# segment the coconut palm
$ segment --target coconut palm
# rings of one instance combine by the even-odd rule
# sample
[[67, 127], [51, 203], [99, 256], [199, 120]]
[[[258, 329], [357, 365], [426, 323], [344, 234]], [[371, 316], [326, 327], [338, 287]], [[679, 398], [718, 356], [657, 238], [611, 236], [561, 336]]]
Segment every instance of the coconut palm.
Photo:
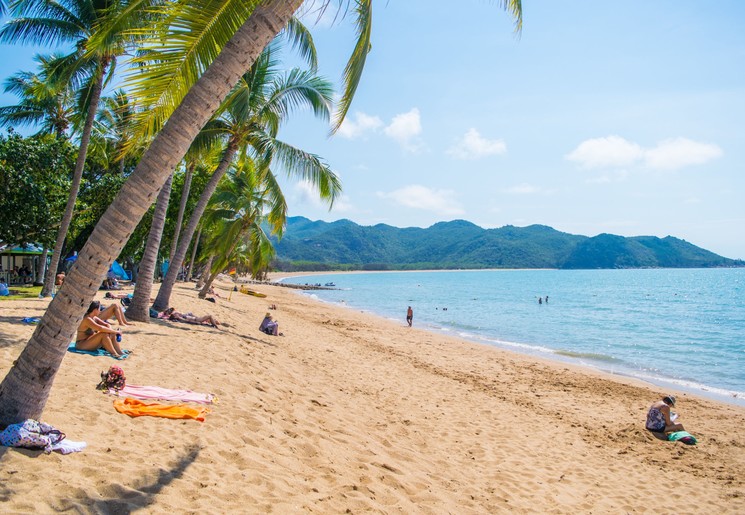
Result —
[[90, 156], [100, 158], [100, 161], [107, 163], [107, 170], [117, 170], [120, 175], [125, 173], [128, 160], [132, 161], [134, 157], [142, 154], [144, 143], [141, 141], [133, 144], [131, 130], [132, 120], [136, 113], [136, 107], [134, 103], [124, 90], [116, 90], [111, 96], [102, 97], [93, 128], [89, 150]]
[[50, 63], [56, 62], [57, 56], [36, 55], [34, 59], [38, 64], [39, 72], [19, 72], [6, 79], [4, 87], [6, 93], [12, 93], [19, 97], [18, 105], [0, 107], [0, 126], [36, 126], [40, 129], [35, 135], [46, 134], [55, 134], [58, 138], [65, 137], [68, 128], [74, 115], [73, 104], [73, 92], [69, 84], [54, 80], [50, 76], [51, 68]]
[[[111, 263], [118, 255], [141, 218], [172, 171], [185, 154], [201, 127], [207, 122], [242, 74], [248, 70], [267, 44], [285, 27], [303, 0], [266, 0], [257, 4], [230, 38], [183, 97], [163, 128], [154, 139], [135, 169], [93, 231], [57, 295], [51, 302], [28, 343], [0, 385], [0, 424], [9, 424], [29, 418], [38, 418], [46, 403], [53, 381], [62, 359], [89, 302], [93, 298]], [[356, 22], [370, 24], [371, 2], [359, 0]], [[504, 0], [519, 21], [521, 9], [519, 0]], [[364, 65], [358, 54], [353, 54], [352, 61]], [[354, 92], [354, 85], [346, 84], [345, 93]], [[352, 78], [360, 74], [348, 73], [346, 78]], [[369, 30], [365, 29], [360, 34], [369, 36]]]
[[338, 177], [316, 156], [295, 148], [276, 139], [279, 127], [293, 109], [304, 106], [309, 106], [318, 117], [329, 120], [332, 91], [330, 83], [318, 77], [311, 71], [295, 69], [281, 76], [275, 55], [278, 49], [276, 44], [268, 47], [230, 93], [215, 118], [206, 124], [194, 143], [196, 148], [206, 148], [214, 146], [217, 141], [226, 141], [221, 159], [207, 186], [203, 192], [184, 232], [184, 237], [178, 247], [153, 305], [154, 309], [161, 310], [168, 307], [172, 290], [185, 257], [188, 246], [210, 198], [240, 150], [247, 144], [267, 160], [276, 159], [290, 175], [298, 176], [310, 181], [317, 187], [322, 197], [332, 203], [340, 189]]
[[274, 175], [269, 168], [269, 163], [265, 161], [256, 161], [245, 153], [234, 168], [225, 176], [211, 199], [205, 218], [208, 223], [215, 223], [217, 227], [215, 242], [218, 243], [211, 249], [214, 256], [211, 273], [199, 294], [199, 298], [205, 298], [215, 278], [231, 261], [241, 243], [251, 256], [256, 256], [256, 260], [249, 260], [258, 269], [269, 261], [273, 255], [271, 242], [261, 226], [266, 221], [273, 234], [281, 235], [286, 222], [287, 204]]
[[[54, 69], [55, 80], [70, 84], [78, 90], [78, 108], [80, 113], [85, 113], [80, 138], [79, 151], [68, 201], [59, 229], [49, 268], [41, 294], [45, 297], [51, 293], [55, 275], [64, 243], [71, 221], [84, 167], [91, 134], [101, 94], [107, 80], [113, 74], [117, 57], [123, 54], [132, 39], [120, 34], [115, 38], [99, 39], [97, 44], [93, 46], [91, 39], [97, 30], [112, 24], [113, 19], [127, 8], [126, 0], [16, 0], [10, 4], [10, 9], [17, 15], [0, 30], [0, 42], [20, 44], [50, 44], [55, 46], [74, 45], [72, 52], [56, 59], [51, 65]], [[128, 11], [129, 20], [141, 19], [137, 12]]]

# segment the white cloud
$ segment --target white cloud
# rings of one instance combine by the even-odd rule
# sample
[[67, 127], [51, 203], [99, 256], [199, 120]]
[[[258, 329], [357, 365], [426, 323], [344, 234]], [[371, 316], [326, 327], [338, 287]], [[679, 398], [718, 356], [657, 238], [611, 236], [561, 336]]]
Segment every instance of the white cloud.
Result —
[[457, 143], [448, 149], [446, 153], [457, 159], [468, 160], [472, 160], [491, 155], [496, 155], [506, 153], [506, 143], [502, 140], [490, 140], [483, 138], [475, 128], [470, 128]]
[[574, 150], [569, 154], [565, 156], [568, 160], [578, 162], [583, 168], [596, 168], [619, 167], [627, 166], [636, 162], [642, 158], [644, 151], [639, 145], [628, 141], [618, 136], [607, 136], [609, 137], [591, 139], [584, 141]]
[[[317, 188], [307, 181], [303, 180], [298, 182], [294, 186], [294, 200], [299, 204], [310, 205], [319, 209], [330, 210], [328, 202], [321, 199]], [[352, 205], [347, 196], [343, 195], [336, 199], [333, 205], [333, 211], [343, 212], [352, 210]]]
[[355, 112], [354, 120], [352, 120], [347, 116], [337, 132], [338, 135], [349, 139], [354, 139], [364, 135], [367, 132], [375, 131], [384, 125], [380, 117], [368, 115], [362, 112]]
[[455, 198], [455, 193], [453, 190], [433, 189], [420, 185], [410, 185], [394, 191], [386, 193], [382, 192], [377, 193], [379, 197], [390, 199], [403, 206], [437, 213], [441, 215], [461, 215], [465, 212]]
[[419, 108], [412, 108], [409, 112], [396, 115], [388, 126], [384, 128], [384, 133], [388, 136], [396, 141], [406, 150], [411, 151], [415, 151], [419, 149], [421, 145], [418, 141], [418, 137], [422, 131]]
[[503, 190], [505, 193], [514, 194], [533, 194], [539, 192], [538, 188], [527, 183], [523, 183]]
[[584, 168], [620, 168], [635, 165], [642, 165], [648, 168], [662, 170], [676, 170], [687, 166], [704, 164], [723, 155], [723, 151], [718, 145], [698, 142], [682, 137], [667, 139], [660, 142], [653, 148], [646, 149], [635, 143], [626, 140], [618, 136], [607, 136], [609, 137], [589, 139], [583, 142], [564, 158], [576, 162]]
[[697, 142], [686, 138], [679, 137], [662, 141], [656, 147], [645, 152], [644, 160], [646, 165], [651, 168], [667, 170], [672, 170], [681, 168], [687, 166], [703, 164], [711, 160], [722, 156], [723, 152], [718, 145]]

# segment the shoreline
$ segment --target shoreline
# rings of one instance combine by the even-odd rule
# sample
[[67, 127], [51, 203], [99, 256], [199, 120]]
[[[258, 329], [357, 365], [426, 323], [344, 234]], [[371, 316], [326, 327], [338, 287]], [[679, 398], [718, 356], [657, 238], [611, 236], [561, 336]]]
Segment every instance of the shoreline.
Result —
[[[494, 339], [484, 335], [456, 332], [452, 327], [434, 325], [427, 322], [424, 326], [420, 325], [419, 328], [438, 334], [449, 336], [524, 356], [533, 357], [551, 362], [559, 366], [566, 364], [605, 374], [611, 377], [625, 377], [642, 382], [652, 388], [663, 388], [700, 396], [718, 402], [723, 402], [734, 406], [745, 407], [745, 397], [741, 393], [689, 380], [679, 380], [661, 377], [646, 377], [632, 370], [620, 369], [614, 370], [611, 366], [592, 362], [592, 358], [588, 358], [590, 362], [582, 362], [580, 358], [554, 349], [543, 350], [538, 346]], [[286, 274], [271, 273], [271, 282], [280, 283], [286, 278], [309, 277], [325, 275], [346, 274], [431, 272], [427, 270], [415, 271], [380, 271], [318, 272], [294, 272]], [[396, 320], [383, 314], [367, 308], [356, 307], [321, 299], [314, 299], [345, 309], [358, 309], [386, 320]], [[305, 294], [313, 294], [312, 290], [301, 292]], [[282, 275], [275, 279], [275, 275]], [[483, 270], [472, 270], [478, 272]]]
[[[64, 357], [42, 419], [65, 432], [70, 440], [89, 443], [83, 452], [66, 456], [0, 447], [0, 469], [6, 472], [0, 495], [8, 512], [94, 511], [291, 513], [310, 512], [498, 513], [502, 512], [607, 513], [646, 511], [659, 502], [660, 485], [686, 485], [665, 490], [665, 508], [680, 513], [743, 513], [745, 505], [745, 409], [681, 392], [676, 407], [686, 428], [700, 440], [697, 446], [660, 441], [642, 427], [648, 406], [666, 392], [643, 382], [540, 359], [411, 327], [367, 313], [322, 302], [285, 287], [256, 286], [266, 299], [233, 292], [230, 284], [216, 285], [222, 297], [214, 304], [196, 299], [196, 290], [178, 282], [171, 301], [179, 310], [213, 314], [226, 325], [224, 330], [157, 321], [125, 328], [124, 345], [136, 351], [125, 361], [69, 354]], [[111, 398], [94, 389], [101, 371], [112, 365], [121, 365], [130, 384], [190, 389], [219, 396], [204, 422], [146, 417], [130, 418], [113, 410]], [[0, 372], [4, 375], [34, 330], [19, 319], [43, 314], [48, 300], [30, 299], [4, 302], [1, 320]], [[271, 303], [285, 337], [270, 337], [258, 332], [258, 324]]]

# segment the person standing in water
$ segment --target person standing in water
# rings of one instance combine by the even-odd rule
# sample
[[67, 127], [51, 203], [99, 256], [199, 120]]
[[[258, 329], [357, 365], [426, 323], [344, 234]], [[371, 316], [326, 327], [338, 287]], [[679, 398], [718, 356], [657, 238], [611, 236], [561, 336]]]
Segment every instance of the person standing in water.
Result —
[[406, 318], [408, 325], [410, 328], [412, 326], [413, 318], [413, 310], [411, 306], [408, 306]]

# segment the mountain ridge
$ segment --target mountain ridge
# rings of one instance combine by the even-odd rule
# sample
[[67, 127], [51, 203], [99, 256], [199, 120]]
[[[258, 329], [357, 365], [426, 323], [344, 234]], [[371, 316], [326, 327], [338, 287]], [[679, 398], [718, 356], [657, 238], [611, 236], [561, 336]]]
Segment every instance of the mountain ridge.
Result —
[[274, 240], [276, 252], [274, 267], [279, 270], [377, 270], [527, 268], [585, 269], [606, 268], [696, 268], [745, 266], [745, 261], [726, 258], [675, 237], [637, 236], [627, 237], [604, 233], [592, 237], [561, 232], [549, 226], [538, 224], [521, 227], [510, 225], [486, 230], [466, 220], [438, 222], [427, 228], [410, 227], [400, 228], [381, 223], [371, 226], [362, 226], [348, 219], [327, 222], [299, 217], [288, 217], [286, 230], [281, 241]]

